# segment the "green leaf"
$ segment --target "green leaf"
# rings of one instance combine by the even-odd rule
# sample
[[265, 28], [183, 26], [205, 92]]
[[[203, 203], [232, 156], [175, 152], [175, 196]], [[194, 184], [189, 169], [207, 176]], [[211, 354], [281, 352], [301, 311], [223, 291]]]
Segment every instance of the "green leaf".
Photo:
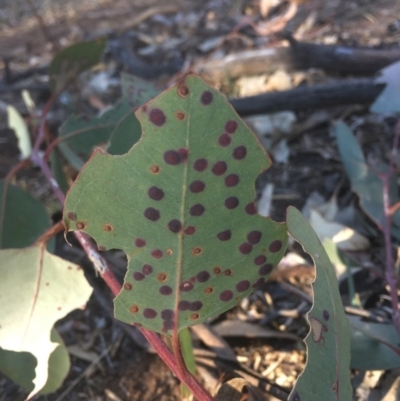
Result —
[[17, 110], [13, 106], [9, 105], [7, 106], [8, 122], [8, 127], [12, 129], [17, 137], [18, 143], [18, 147], [20, 151], [22, 159], [25, 159], [30, 157], [32, 149], [30, 135], [26, 124], [24, 120]]
[[323, 247], [317, 236], [307, 221], [298, 210], [293, 207], [289, 207], [287, 213], [287, 221], [289, 234], [294, 238], [313, 259], [316, 267], [316, 278], [313, 284], [314, 303], [307, 316], [310, 326], [310, 331], [305, 340], [307, 347], [307, 363], [305, 369], [298, 379], [294, 388], [289, 397], [290, 401], [300, 401], [307, 400], [320, 401], [338, 400], [343, 401], [352, 399], [352, 389], [350, 381], [350, 343], [349, 324], [342, 305], [335, 272]]
[[79, 229], [86, 232], [96, 240], [100, 249], [122, 248], [128, 256], [129, 264], [123, 289], [115, 300], [115, 313], [117, 318], [131, 324], [138, 324], [148, 329], [170, 335], [175, 324], [179, 330], [200, 323], [229, 309], [264, 282], [285, 251], [287, 240], [286, 226], [257, 215], [253, 200], [255, 196], [254, 182], [258, 175], [269, 167], [270, 161], [254, 135], [239, 118], [223, 96], [196, 77], [190, 76], [143, 107], [136, 113], [143, 129], [142, 138], [127, 155], [111, 157], [97, 150], [68, 193], [64, 211], [64, 222], [69, 230]]
[[120, 155], [125, 153], [139, 140], [141, 133], [140, 125], [136, 117], [133, 113], [137, 106], [143, 104], [156, 95], [159, 91], [155, 88], [153, 84], [127, 74], [123, 74], [121, 78], [122, 96], [120, 103], [112, 109], [107, 111], [99, 117], [75, 116], [71, 116], [60, 129], [60, 136], [63, 137], [62, 141], [59, 145], [60, 150], [69, 162], [76, 170], [80, 171], [83, 162], [87, 161], [93, 150], [97, 147], [101, 147], [108, 150], [110, 154]]
[[400, 368], [400, 358], [399, 335], [393, 324], [387, 324], [367, 322], [363, 321], [358, 316], [348, 316], [351, 330], [351, 368], [363, 370], [386, 370]]
[[63, 89], [82, 72], [94, 66], [100, 62], [106, 43], [106, 39], [101, 39], [99, 40], [77, 43], [66, 48], [56, 55], [52, 61], [49, 69], [50, 83], [52, 89], [54, 93], [58, 93]]
[[[37, 361], [35, 370], [34, 387], [31, 391], [31, 396], [38, 393], [48, 381], [49, 357], [59, 345], [51, 340], [51, 332], [56, 321], [62, 318], [71, 311], [85, 305], [92, 291], [79, 267], [49, 253], [41, 246], [34, 246], [29, 248], [0, 250], [0, 272], [2, 279], [0, 283], [0, 301], [2, 306], [0, 310], [0, 346], [3, 350], [32, 354]], [[27, 356], [31, 369], [32, 365], [31, 358]], [[54, 388], [54, 384], [49, 383], [49, 388]]]
[[50, 227], [49, 220], [45, 207], [28, 193], [18, 187], [0, 182], [0, 249], [11, 248], [22, 248], [31, 245], [45, 231]]

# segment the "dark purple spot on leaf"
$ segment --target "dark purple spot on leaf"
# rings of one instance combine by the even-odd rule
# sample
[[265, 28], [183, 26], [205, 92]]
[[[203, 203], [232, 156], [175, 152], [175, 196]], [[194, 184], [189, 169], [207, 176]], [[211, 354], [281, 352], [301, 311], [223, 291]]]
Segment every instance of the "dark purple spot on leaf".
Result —
[[163, 254], [162, 250], [158, 249], [156, 249], [152, 251], [151, 254], [154, 258], [158, 259], [162, 258]]
[[194, 226], [190, 226], [188, 227], [184, 230], [185, 234], [189, 235], [193, 235], [194, 234], [196, 230]]
[[229, 146], [231, 142], [231, 140], [230, 136], [226, 134], [223, 134], [219, 137], [218, 141], [219, 145], [221, 145], [223, 147]]
[[193, 193], [198, 193], [203, 191], [205, 187], [205, 183], [204, 182], [199, 180], [194, 180], [189, 186], [189, 190]]
[[194, 287], [192, 282], [188, 280], [182, 282], [179, 287], [181, 291], [186, 292], [191, 291], [193, 288]]
[[213, 174], [217, 176], [223, 175], [226, 171], [227, 169], [227, 165], [225, 161], [218, 161], [213, 165], [212, 170]]
[[191, 207], [189, 212], [191, 216], [200, 216], [204, 213], [205, 209], [203, 205], [201, 204], [196, 204]]
[[161, 311], [161, 318], [164, 320], [172, 320], [174, 317], [174, 311], [170, 309], [165, 309]]
[[201, 159], [198, 159], [194, 162], [193, 167], [196, 171], [201, 172], [202, 172], [206, 169], [208, 165], [208, 161], [204, 158], [199, 158]]
[[225, 130], [228, 134], [232, 134], [237, 130], [238, 124], [235, 120], [229, 120], [225, 125]]
[[239, 247], [239, 251], [243, 254], [249, 254], [252, 250], [253, 246], [249, 243], [242, 243]]
[[200, 301], [193, 301], [195, 302], [190, 302], [189, 309], [191, 311], [198, 311], [203, 307], [203, 303]]
[[146, 246], [146, 241], [144, 239], [140, 238], [136, 238], [135, 241], [135, 245], [140, 248]]
[[267, 259], [265, 255], [260, 255], [256, 257], [255, 256], [254, 263], [254, 264], [259, 265], [261, 265], [265, 263]]
[[239, 199], [236, 197], [230, 197], [225, 200], [225, 206], [229, 209], [235, 209], [239, 204]]
[[265, 279], [263, 278], [259, 278], [252, 286], [253, 288], [257, 288], [264, 284], [265, 283]]
[[159, 293], [162, 295], [166, 295], [164, 296], [171, 295], [173, 291], [171, 287], [167, 285], [164, 285], [159, 288]]
[[161, 200], [164, 196], [164, 191], [157, 187], [153, 186], [149, 188], [148, 192], [148, 196], [152, 199], [157, 201]]
[[146, 277], [140, 272], [136, 272], [133, 274], [133, 278], [137, 281], [141, 281]]
[[210, 276], [210, 273], [208, 271], [204, 270], [200, 272], [196, 275], [198, 282], [203, 283], [209, 280]]
[[247, 150], [245, 146], [239, 146], [235, 148], [232, 154], [233, 157], [237, 160], [241, 160], [245, 158], [247, 153]]
[[247, 239], [250, 243], [254, 244], [258, 244], [260, 242], [262, 234], [260, 231], [252, 231], [247, 235]]
[[72, 212], [68, 212], [68, 214], [67, 215], [70, 220], [74, 221], [78, 218], [77, 217], [76, 213]]
[[168, 227], [171, 232], [176, 233], [180, 232], [182, 226], [180, 221], [176, 219], [172, 219], [174, 220], [170, 220], [168, 224]]
[[273, 253], [280, 251], [280, 250], [282, 247], [282, 241], [278, 240], [276, 240], [272, 242], [269, 247], [270, 252], [274, 252]]
[[220, 293], [219, 298], [221, 301], [226, 302], [230, 301], [233, 297], [233, 292], [229, 290], [225, 290]]
[[213, 96], [212, 92], [208, 91], [204, 91], [201, 96], [201, 103], [206, 106], [207, 105], [211, 104], [211, 103], [213, 100]]
[[261, 266], [259, 270], [259, 274], [262, 276], [269, 274], [270, 274], [273, 268], [273, 265], [271, 264], [266, 264], [262, 266]]
[[189, 155], [188, 149], [184, 148], [180, 148], [179, 150], [178, 148], [178, 152], [181, 158], [182, 163], [183, 162], [186, 162], [188, 157], [188, 153]]
[[153, 309], [149, 308], [145, 308], [143, 312], [143, 316], [148, 319], [152, 319], [156, 317], [157, 316], [157, 312]]
[[153, 268], [152, 266], [148, 264], [144, 264], [142, 268], [142, 270], [143, 274], [148, 275], [152, 273], [153, 272]]
[[217, 234], [217, 238], [221, 241], [227, 241], [231, 239], [231, 230], [226, 230]]
[[237, 291], [239, 292], [243, 292], [247, 290], [250, 286], [250, 282], [247, 280], [242, 280], [244, 281], [240, 281], [236, 286]]
[[167, 164], [172, 165], [177, 165], [182, 162], [181, 156], [177, 151], [173, 150], [169, 150], [164, 153], [164, 159]]
[[174, 321], [172, 320], [165, 320], [164, 319], [163, 324], [162, 330], [165, 332], [169, 331], [167, 330], [172, 330], [174, 327]]
[[239, 176], [235, 174], [231, 174], [225, 177], [225, 184], [227, 187], [231, 187], [236, 186], [239, 182]]
[[150, 207], [144, 211], [144, 216], [148, 219], [152, 221], [157, 221], [160, 217], [160, 213], [157, 209]]
[[257, 212], [254, 202], [250, 202], [252, 203], [247, 204], [245, 208], [246, 213], [250, 215], [253, 215], [257, 213]]
[[178, 309], [181, 311], [186, 311], [188, 310], [190, 306], [190, 302], [189, 302], [185, 300], [181, 300], [178, 305]]
[[327, 321], [329, 320], [330, 316], [328, 311], [327, 310], [323, 310], [323, 318]]
[[166, 117], [164, 113], [161, 109], [156, 108], [150, 111], [149, 118], [150, 122], [157, 126], [161, 126], [165, 124], [166, 120]]

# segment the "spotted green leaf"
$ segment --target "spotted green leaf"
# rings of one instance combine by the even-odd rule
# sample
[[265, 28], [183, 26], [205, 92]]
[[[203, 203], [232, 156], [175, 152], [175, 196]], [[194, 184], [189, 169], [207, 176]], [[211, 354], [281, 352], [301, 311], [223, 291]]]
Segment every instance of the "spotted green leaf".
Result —
[[176, 324], [179, 330], [226, 311], [264, 282], [285, 251], [287, 240], [286, 226], [258, 215], [253, 201], [255, 196], [255, 181], [258, 175], [269, 167], [270, 160], [256, 138], [239, 118], [223, 96], [196, 77], [190, 76], [138, 110], [136, 115], [142, 126], [142, 139], [124, 156], [112, 156], [96, 151], [68, 193], [64, 211], [64, 221], [68, 230], [82, 230], [94, 238], [100, 249], [120, 248], [127, 254], [129, 262], [123, 289], [115, 300], [115, 316], [125, 322], [170, 335]]
[[295, 239], [314, 260], [316, 271], [316, 278], [313, 284], [314, 303], [307, 315], [310, 326], [310, 331], [305, 340], [307, 347], [307, 363], [305, 369], [299, 378], [289, 398], [290, 401], [303, 401], [307, 400], [320, 401], [351, 401], [353, 392], [350, 381], [350, 340], [349, 323], [345, 314], [339, 292], [337, 278], [333, 267], [319, 239], [307, 221], [298, 210], [290, 206], [287, 213], [287, 221], [289, 234]]

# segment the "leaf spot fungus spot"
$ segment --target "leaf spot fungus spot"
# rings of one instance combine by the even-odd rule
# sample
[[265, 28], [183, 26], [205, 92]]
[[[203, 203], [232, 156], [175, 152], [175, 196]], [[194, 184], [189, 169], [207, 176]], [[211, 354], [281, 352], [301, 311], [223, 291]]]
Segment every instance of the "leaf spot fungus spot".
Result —
[[323, 310], [323, 316], [324, 320], [328, 321], [330, 317], [329, 312], [327, 310]]
[[164, 285], [159, 288], [159, 293], [162, 295], [167, 296], [172, 294], [173, 293], [173, 289], [169, 286], [168, 285]]
[[161, 311], [161, 318], [164, 320], [172, 320], [174, 317], [174, 311], [170, 309], [165, 309]]
[[247, 280], [243, 280], [236, 284], [236, 290], [239, 292], [243, 292], [248, 290], [250, 286], [250, 282]]
[[87, 227], [87, 223], [83, 221], [80, 221], [76, 222], [76, 228], [79, 230], [83, 230]]
[[222, 134], [219, 138], [218, 141], [219, 145], [223, 147], [225, 147], [229, 146], [231, 142], [231, 138], [230, 136], [226, 134]]
[[219, 161], [215, 163], [212, 168], [212, 173], [217, 176], [223, 175], [226, 171], [227, 169], [227, 165], [225, 161]]
[[218, 266], [217, 266], [213, 268], [213, 272], [216, 276], [217, 275], [221, 274], [222, 269]]
[[224, 203], [226, 208], [230, 209], [231, 210], [236, 208], [239, 204], [239, 199], [236, 197], [232, 196], [227, 198]]
[[160, 171], [160, 167], [157, 165], [152, 165], [149, 170], [150, 170], [150, 172], [154, 174], [158, 174]]
[[273, 268], [273, 265], [271, 264], [265, 264], [259, 268], [259, 273], [262, 277], [263, 276], [270, 274]]
[[189, 188], [190, 192], [194, 193], [198, 193], [202, 192], [205, 188], [206, 184], [203, 181], [199, 180], [194, 180], [189, 186]]
[[124, 289], [129, 291], [132, 290], [133, 287], [131, 283], [125, 283], [123, 287], [124, 287]]
[[106, 247], [105, 249], [105, 246], [101, 245], [98, 245], [98, 250], [101, 251], [105, 251]]
[[182, 160], [181, 156], [178, 151], [173, 150], [169, 150], [165, 152], [163, 157], [165, 162], [170, 165], [176, 165], [180, 164]]
[[191, 314], [190, 315], [190, 320], [194, 321], [197, 320], [198, 320], [199, 316], [199, 314], [197, 313], [193, 313]]
[[274, 240], [269, 246], [269, 251], [273, 253], [279, 252], [282, 247], [282, 241], [278, 240]]
[[201, 204], [196, 204], [192, 206], [189, 211], [190, 215], [196, 217], [200, 216], [204, 213], [205, 209], [205, 207]]
[[144, 216], [149, 220], [154, 222], [158, 220], [160, 217], [160, 213], [157, 209], [150, 207], [148, 208], [146, 208], [144, 212]]
[[203, 92], [200, 99], [201, 103], [205, 106], [207, 106], [211, 104], [213, 100], [213, 96], [212, 92], [207, 90]]
[[247, 239], [252, 245], [257, 244], [260, 242], [262, 234], [260, 231], [258, 231], [254, 230], [256, 231], [252, 231], [247, 235]]
[[225, 130], [228, 134], [232, 134], [235, 133], [238, 127], [238, 123], [234, 120], [228, 120], [225, 125]]
[[168, 330], [172, 330], [174, 327], [174, 321], [172, 320], [163, 320], [163, 326], [162, 328], [163, 332], [167, 332]]
[[246, 147], [242, 145], [235, 148], [232, 153], [233, 158], [237, 160], [242, 160], [246, 157], [247, 153], [247, 151]]
[[236, 174], [231, 174], [225, 177], [225, 185], [228, 187], [232, 187], [236, 186], [239, 182], [240, 180], [238, 175]]
[[145, 277], [143, 273], [139, 272], [134, 272], [133, 277], [136, 281], [142, 281]]
[[165, 195], [163, 190], [155, 186], [153, 186], [148, 189], [148, 196], [152, 199], [158, 201], [160, 201], [164, 196]]
[[169, 254], [169, 256], [173, 254], [173, 250], [170, 248], [169, 248], [165, 251], [168, 256]]
[[149, 118], [150, 122], [159, 127], [163, 126], [164, 125], [166, 121], [166, 117], [164, 113], [161, 109], [157, 108], [154, 108], [156, 109], [151, 110], [149, 116]]
[[77, 214], [73, 212], [69, 212], [68, 211], [67, 216], [70, 220], [75, 221], [77, 217], [76, 215]]
[[141, 107], [141, 111], [144, 113], [146, 113], [147, 109], [147, 105], [146, 104]]
[[257, 212], [254, 202], [252, 202], [250, 203], [245, 206], [245, 210], [248, 215], [255, 215]]
[[207, 287], [204, 289], [204, 293], [208, 295], [212, 293], [213, 293], [214, 289], [214, 288], [210, 286], [211, 287]]
[[198, 282], [201, 283], [207, 282], [210, 278], [210, 273], [208, 271], [204, 270], [198, 273], [197, 273], [196, 277]]
[[260, 278], [254, 282], [252, 286], [252, 288], [257, 288], [261, 286], [265, 283], [265, 279], [264, 278]]
[[184, 231], [185, 234], [188, 235], [192, 235], [196, 232], [196, 228], [193, 226], [188, 226]]
[[186, 162], [188, 158], [189, 152], [187, 148], [181, 148], [177, 150], [179, 151], [178, 152], [181, 158], [181, 162]]
[[185, 113], [181, 111], [177, 111], [176, 114], [175, 113], [177, 119], [181, 121], [182, 121], [186, 118], [186, 114]]
[[201, 247], [194, 247], [191, 251], [191, 253], [195, 256], [199, 256], [203, 251]]
[[242, 243], [239, 247], [240, 254], [241, 253], [245, 255], [248, 254], [252, 251], [253, 246], [249, 243]]
[[161, 273], [158, 273], [156, 277], [159, 282], [165, 282], [167, 279], [167, 274], [163, 272], [159, 272]]
[[198, 311], [203, 307], [203, 303], [200, 301], [192, 301], [194, 302], [190, 302], [189, 309], [191, 311], [196, 312], [194, 311]]
[[158, 249], [156, 249], [151, 252], [151, 256], [156, 259], [159, 259], [163, 257], [163, 253], [162, 250]]
[[231, 290], [225, 290], [220, 293], [219, 298], [221, 301], [226, 302], [230, 301], [233, 297], [234, 294], [233, 293]]
[[146, 246], [146, 241], [144, 239], [140, 238], [136, 238], [134, 242], [136, 246], [137, 247], [141, 248]]
[[207, 159], [203, 158], [199, 158], [201, 159], [198, 159], [194, 162], [193, 167], [195, 171], [202, 172], [207, 169], [208, 165], [208, 163]]
[[142, 268], [142, 273], [146, 275], [150, 275], [153, 271], [153, 267], [152, 266], [148, 264], [144, 264]]
[[171, 232], [175, 233], [175, 234], [180, 232], [182, 227], [182, 226], [181, 222], [177, 219], [173, 219], [168, 222], [168, 228]]
[[149, 308], [145, 308], [143, 312], [143, 316], [147, 319], [153, 319], [157, 316], [157, 312], [153, 309]]
[[260, 255], [254, 258], [254, 264], [256, 265], [260, 265], [264, 264], [267, 260], [266, 256], [264, 255]]
[[104, 232], [105, 231], [108, 232], [112, 232], [114, 229], [114, 227], [110, 224], [104, 224], [102, 228]]
[[227, 241], [231, 239], [231, 230], [226, 230], [217, 234], [217, 238], [221, 241]]
[[129, 311], [133, 314], [137, 313], [138, 311], [139, 313], [139, 307], [136, 305], [132, 305], [129, 307]]
[[185, 98], [187, 97], [189, 93], [189, 89], [186, 84], [183, 83], [179, 85], [177, 89], [178, 96], [182, 97], [180, 98]]
[[230, 276], [229, 277], [233, 276], [233, 272], [232, 269], [227, 269], [222, 273], [226, 276]]
[[334, 392], [337, 392], [338, 388], [338, 386], [337, 382], [336, 382], [332, 384], [332, 387], [331, 387]]
[[186, 292], [187, 292], [191, 291], [194, 287], [192, 282], [188, 280], [186, 280], [181, 283], [179, 287], [181, 291]]
[[185, 311], [189, 310], [190, 304], [191, 303], [185, 300], [181, 300], [178, 305], [178, 309], [181, 311]]

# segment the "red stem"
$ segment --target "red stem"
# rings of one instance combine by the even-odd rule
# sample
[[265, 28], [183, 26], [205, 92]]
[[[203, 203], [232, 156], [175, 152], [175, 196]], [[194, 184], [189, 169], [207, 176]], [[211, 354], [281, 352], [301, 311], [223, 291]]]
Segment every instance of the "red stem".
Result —
[[[191, 391], [198, 401], [216, 401], [209, 393], [186, 368], [180, 350], [178, 337], [179, 354], [183, 361], [179, 364], [179, 359], [175, 358], [173, 354], [162, 340], [158, 334], [145, 329], [139, 328], [143, 334], [169, 368]], [[110, 268], [107, 261], [100, 255], [87, 234], [77, 231], [74, 233], [88, 257], [93, 263], [96, 269], [100, 274], [114, 295], [117, 296], [121, 290], [121, 285]], [[46, 116], [54, 103], [55, 97], [53, 96], [46, 104], [42, 113], [40, 122], [38, 135], [35, 142], [31, 157], [31, 160], [39, 166], [51, 186], [54, 193], [62, 205], [65, 203], [65, 195], [59, 187], [47, 163], [39, 154], [39, 148], [45, 137]]]

